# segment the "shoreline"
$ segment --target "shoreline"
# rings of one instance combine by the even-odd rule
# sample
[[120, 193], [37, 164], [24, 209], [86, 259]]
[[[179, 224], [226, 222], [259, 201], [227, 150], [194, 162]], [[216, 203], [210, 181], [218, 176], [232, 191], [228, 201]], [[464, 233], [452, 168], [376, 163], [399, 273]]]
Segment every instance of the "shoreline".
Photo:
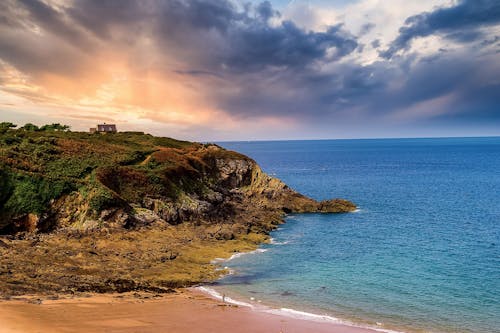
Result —
[[269, 311], [264, 312], [243, 306], [230, 304], [219, 301], [197, 289], [181, 290], [174, 294], [158, 295], [147, 293], [106, 294], [102, 295], [92, 294], [88, 297], [81, 297], [53, 300], [39, 300], [34, 298], [30, 301], [17, 299], [6, 301], [0, 301], [0, 332], [5, 333], [66, 332], [156, 332], [160, 331], [201, 333], [210, 332], [239, 332], [266, 333], [270, 332], [283, 333], [300, 333], [304, 332], [331, 333], [373, 333], [378, 331], [372, 329], [348, 326], [344, 324], [324, 321], [314, 321]]
[[306, 311], [298, 310], [292, 308], [282, 307], [273, 307], [263, 304], [258, 300], [254, 303], [248, 303], [240, 300], [236, 300], [221, 293], [217, 290], [206, 286], [200, 286], [198, 287], [190, 288], [207, 295], [217, 301], [223, 302], [230, 304], [247, 308], [257, 313], [270, 314], [286, 318], [333, 325], [338, 325], [354, 329], [366, 330], [368, 332], [399, 333], [407, 333], [403, 331], [398, 331], [391, 329], [360, 324], [339, 318], [326, 314], [318, 314]]
[[[277, 306], [271, 306], [264, 304], [259, 300], [250, 299], [251, 303], [234, 299], [220, 292], [218, 289], [224, 289], [223, 285], [213, 288], [208, 285], [201, 285], [201, 286], [187, 288], [190, 290], [195, 290], [208, 296], [217, 301], [248, 308], [257, 313], [271, 314], [283, 317], [296, 319], [314, 322], [325, 323], [336, 325], [341, 325], [350, 328], [368, 330], [368, 332], [397, 333], [408, 333], [404, 331], [387, 328], [382, 326], [378, 327], [373, 325], [357, 323], [346, 319], [342, 319], [329, 314], [317, 314], [309, 311], [297, 310], [292, 308]], [[215, 282], [229, 275], [232, 275], [236, 272], [223, 264], [243, 256], [260, 254], [268, 251], [270, 249], [262, 248], [262, 244], [279, 245], [284, 245], [289, 242], [280, 243], [275, 241], [275, 239], [268, 235], [268, 241], [261, 243], [255, 250], [243, 252], [238, 252], [232, 255], [228, 258], [215, 258], [210, 262], [219, 266], [216, 270], [228, 270], [227, 274], [220, 276]], [[353, 213], [357, 213], [361, 211], [358, 207]], [[285, 221], [287, 216], [282, 219]]]

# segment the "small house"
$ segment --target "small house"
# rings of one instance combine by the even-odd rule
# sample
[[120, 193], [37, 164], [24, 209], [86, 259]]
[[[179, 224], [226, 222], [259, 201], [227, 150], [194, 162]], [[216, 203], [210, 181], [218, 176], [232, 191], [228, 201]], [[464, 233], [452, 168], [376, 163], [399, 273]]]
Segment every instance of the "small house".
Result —
[[96, 128], [90, 128], [90, 133], [97, 133], [95, 132], [102, 133], [115, 133], [117, 132], [117, 128], [115, 124], [109, 124], [103, 123], [105, 124], [98, 124]]

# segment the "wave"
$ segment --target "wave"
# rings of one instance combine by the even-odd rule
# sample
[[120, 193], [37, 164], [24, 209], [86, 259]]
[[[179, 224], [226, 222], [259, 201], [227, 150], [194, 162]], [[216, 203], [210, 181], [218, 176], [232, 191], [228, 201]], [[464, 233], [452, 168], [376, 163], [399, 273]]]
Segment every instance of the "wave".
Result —
[[245, 255], [255, 254], [267, 252], [269, 250], [265, 249], [262, 249], [260, 248], [253, 251], [247, 252], [240, 252], [233, 254], [230, 258], [226, 259], [226, 261], [230, 261], [234, 259], [238, 258]]
[[[217, 300], [231, 304], [249, 308], [256, 311], [296, 319], [305, 320], [317, 322], [337, 324], [358, 328], [368, 329], [374, 331], [386, 333], [404, 333], [404, 332], [375, 327], [368, 325], [361, 325], [329, 315], [323, 315], [286, 308], [273, 308], [260, 304], [260, 300], [256, 300], [259, 304], [254, 304], [236, 300], [232, 298], [228, 297], [213, 289], [205, 286], [200, 286], [193, 288], [204, 293]], [[250, 300], [255, 302], [255, 298], [251, 297]], [[382, 323], [377, 323], [377, 325], [382, 325]]]
[[274, 245], [284, 245], [289, 244], [289, 241], [277, 242], [274, 238], [270, 238], [269, 244]]
[[222, 294], [211, 288], [206, 287], [202, 286], [199, 286], [194, 288], [208, 295], [217, 300], [226, 302], [227, 303], [231, 304], [245, 307], [254, 308], [252, 304], [240, 301], [235, 300]]
[[[368, 329], [375, 331], [387, 333], [403, 333], [403, 332], [380, 328], [367, 325], [360, 325], [328, 315], [322, 315], [286, 308], [273, 309], [269, 309], [264, 311], [264, 312], [272, 314], [284, 316], [296, 319], [307, 320], [317, 322], [323, 322], [335, 324], [339, 324], [348, 326], [352, 327]], [[378, 325], [382, 325], [381, 323], [377, 323]]]
[[212, 264], [218, 264], [222, 263], [227, 262], [240, 257], [244, 255], [254, 254], [263, 253], [269, 250], [267, 249], [262, 249], [260, 248], [253, 251], [245, 252], [239, 252], [232, 255], [231, 257], [227, 258], [216, 258], [211, 261]]

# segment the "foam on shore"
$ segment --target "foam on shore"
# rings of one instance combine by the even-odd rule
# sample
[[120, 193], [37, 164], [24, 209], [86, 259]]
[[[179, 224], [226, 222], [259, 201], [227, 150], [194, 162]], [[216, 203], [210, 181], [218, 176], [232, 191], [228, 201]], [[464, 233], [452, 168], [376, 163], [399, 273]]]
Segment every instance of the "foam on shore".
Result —
[[246, 307], [256, 311], [295, 319], [334, 324], [347, 326], [356, 328], [367, 329], [374, 331], [386, 333], [404, 333], [404, 332], [380, 328], [367, 325], [360, 325], [328, 315], [321, 315], [297, 310], [288, 308], [273, 308], [260, 304], [256, 305], [249, 303], [236, 300], [226, 296], [215, 290], [206, 286], [200, 286], [195, 288], [205, 294], [217, 300], [226, 302], [234, 305]]
[[244, 255], [254, 254], [263, 253], [267, 251], [267, 249], [262, 249], [260, 248], [253, 251], [247, 252], [238, 252], [232, 255], [231, 257], [227, 258], [216, 258], [211, 261], [212, 264], [219, 264], [221, 263], [230, 261], [236, 258], [238, 258]]
[[259, 249], [253, 250], [255, 251], [245, 252], [239, 252], [234, 254], [229, 258], [225, 261], [230, 261], [236, 258], [238, 258], [244, 255], [254, 254], [263, 253], [267, 251], [267, 249], [257, 248]]
[[203, 286], [199, 286], [199, 287], [194, 288], [204, 293], [217, 300], [226, 302], [227, 303], [240, 306], [251, 308], [253, 309], [254, 307], [252, 304], [235, 300], [229, 297], [227, 297], [221, 294], [215, 290], [214, 289]]
[[269, 244], [274, 245], [285, 245], [289, 243], [289, 241], [277, 242], [274, 238], [270, 238]]

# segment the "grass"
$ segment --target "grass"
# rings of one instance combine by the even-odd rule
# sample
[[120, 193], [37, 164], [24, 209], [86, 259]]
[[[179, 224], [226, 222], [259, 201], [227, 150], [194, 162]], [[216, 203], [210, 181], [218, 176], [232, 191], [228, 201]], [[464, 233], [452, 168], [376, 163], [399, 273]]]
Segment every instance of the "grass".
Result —
[[[80, 190], [91, 194], [90, 205], [96, 214], [120, 201], [118, 197], [135, 202], [146, 192], [152, 191], [164, 195], [171, 195], [179, 191], [161, 173], [164, 168], [173, 169], [179, 167], [181, 161], [171, 160], [163, 165], [154, 160], [143, 166], [139, 164], [159, 150], [168, 149], [180, 150], [202, 145], [168, 138], [160, 138], [138, 132], [128, 132], [103, 135], [52, 129], [66, 128], [58, 124], [43, 126], [44, 130], [29, 125], [15, 130], [10, 123], [0, 123], [0, 230], [7, 225], [9, 221], [30, 213], [43, 216], [52, 202], [65, 194]], [[103, 186], [103, 174], [111, 174], [118, 170], [124, 177], [116, 188]], [[165, 186], [157, 186], [161, 182]]]

